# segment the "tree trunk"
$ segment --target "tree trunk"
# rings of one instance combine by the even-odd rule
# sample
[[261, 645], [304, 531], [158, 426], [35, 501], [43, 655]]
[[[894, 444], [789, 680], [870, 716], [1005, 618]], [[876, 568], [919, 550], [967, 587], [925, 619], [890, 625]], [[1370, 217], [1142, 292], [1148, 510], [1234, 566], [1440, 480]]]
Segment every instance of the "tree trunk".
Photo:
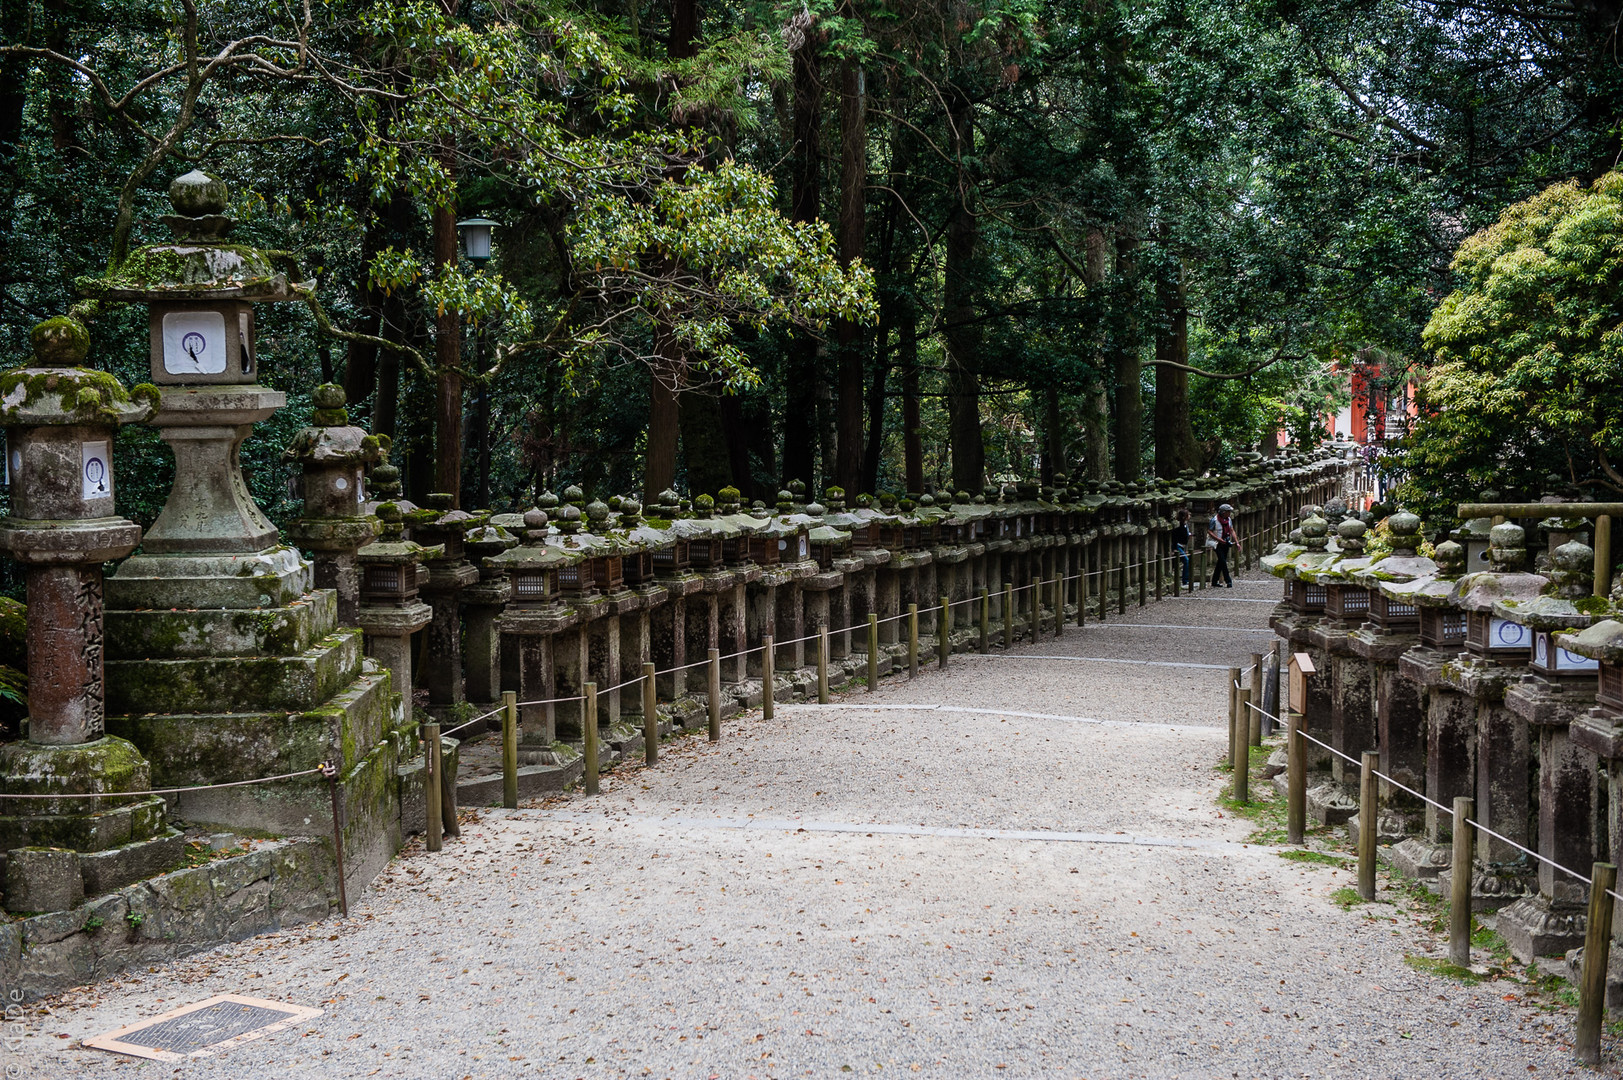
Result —
[[[1200, 455], [1194, 439], [1189, 417], [1188, 371], [1162, 364], [1156, 366], [1155, 437], [1155, 472], [1158, 477], [1175, 479], [1183, 470], [1198, 468]], [[1156, 359], [1186, 365], [1188, 361], [1188, 326], [1187, 289], [1181, 262], [1157, 282], [1158, 297], [1163, 311], [1162, 326], [1156, 334]]]
[[1114, 291], [1114, 328], [1112, 358], [1115, 377], [1116, 436], [1115, 441], [1115, 475], [1118, 480], [1131, 483], [1142, 477], [1142, 360], [1140, 352], [1140, 326], [1138, 309], [1137, 237], [1129, 233], [1117, 238], [1117, 287]]
[[974, 152], [973, 114], [971, 104], [964, 93], [954, 90], [949, 115], [954, 158], [958, 162], [957, 185], [947, 226], [942, 313], [947, 359], [947, 385], [954, 490], [979, 491], [984, 483], [984, 446], [979, 413], [978, 332], [974, 323], [974, 264], [980, 224], [968, 204], [973, 195], [974, 181], [966, 161]]
[[718, 390], [713, 386], [686, 389], [678, 398], [680, 431], [689, 492], [696, 497], [701, 494], [715, 495], [732, 483], [729, 441], [723, 433]]
[[750, 465], [750, 429], [746, 416], [745, 401], [739, 395], [724, 393], [718, 396], [720, 431], [725, 439], [732, 483], [740, 492], [746, 506], [755, 496], [755, 486]]
[[687, 59], [697, 54], [696, 43], [698, 29], [697, 0], [673, 0], [670, 38], [667, 50], [668, 57], [672, 59]]
[[[674, 486], [678, 435], [678, 414], [677, 393], [675, 384], [676, 372], [674, 366], [667, 370], [650, 370], [650, 410], [646, 441], [645, 471], [643, 484], [644, 502], [651, 503], [660, 494]], [[665, 358], [675, 351], [669, 326], [663, 322], [656, 328], [655, 355]]]
[[[791, 148], [791, 218], [798, 222], [816, 221], [820, 208], [820, 163], [821, 85], [815, 26], [807, 30], [803, 45], [793, 53], [793, 144]], [[784, 421], [783, 481], [802, 480], [810, 490], [816, 465], [818, 445], [816, 420], [817, 344], [810, 334], [796, 333], [790, 342], [785, 374], [786, 402]]]
[[[682, 385], [683, 361], [670, 326], [662, 321], [655, 329], [654, 351], [657, 369], [651, 371], [643, 494], [645, 504], [674, 485], [679, 428], [679, 411], [677, 395]], [[674, 60], [690, 58], [694, 55], [697, 30], [697, 0], [673, 0], [670, 38], [667, 43], [667, 57]]]
[[[917, 312], [909, 302], [904, 308], [898, 329], [898, 360], [902, 374], [902, 403], [904, 470], [905, 485], [908, 490], [923, 490], [923, 472], [920, 409], [920, 395], [917, 338]], [[958, 489], [967, 491], [972, 497], [980, 493], [980, 487], [966, 488], [956, 485]]]
[[[866, 118], [865, 73], [860, 66], [848, 60], [843, 66], [841, 96], [841, 199], [839, 223], [838, 254], [841, 264], [848, 267], [863, 256], [865, 241]], [[862, 479], [864, 399], [863, 390], [864, 360], [861, 329], [854, 321], [841, 319], [836, 327], [838, 375], [836, 483], [848, 492], [855, 492]]]
[[890, 364], [890, 334], [896, 319], [895, 302], [887, 303], [882, 300], [879, 325], [876, 333], [877, 347], [874, 369], [867, 393], [867, 408], [868, 424], [865, 441], [860, 486], [854, 489], [846, 488], [847, 497], [853, 496], [860, 491], [874, 492], [882, 459], [887, 398], [887, 386]]
[[[435, 358], [437, 371], [435, 401], [435, 491], [451, 494], [454, 500], [460, 502], [463, 445], [463, 411], [462, 378], [458, 368], [461, 359], [460, 312], [448, 307], [435, 316]], [[455, 208], [451, 206], [435, 207], [432, 220], [435, 265], [437, 269], [456, 266], [458, 252]]]
[[1068, 476], [1069, 472], [1064, 445], [1064, 435], [1060, 404], [1059, 386], [1051, 380], [1044, 389], [1045, 431], [1045, 442], [1042, 463], [1043, 483], [1054, 484], [1061, 475]]
[[1083, 394], [1083, 420], [1085, 455], [1083, 469], [1085, 478], [1092, 481], [1107, 481], [1111, 475], [1108, 430], [1108, 398], [1106, 390], [1101, 383], [1095, 382], [1086, 387]]

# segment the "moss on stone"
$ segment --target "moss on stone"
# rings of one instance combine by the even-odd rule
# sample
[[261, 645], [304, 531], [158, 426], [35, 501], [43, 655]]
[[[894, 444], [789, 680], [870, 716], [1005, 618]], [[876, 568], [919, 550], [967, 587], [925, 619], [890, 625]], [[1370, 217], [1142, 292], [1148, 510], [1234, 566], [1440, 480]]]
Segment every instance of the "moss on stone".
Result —
[[[0, 374], [0, 426], [20, 423], [65, 425], [91, 423], [115, 424], [141, 419], [141, 413], [157, 403], [143, 395], [138, 399], [111, 374], [84, 368], [23, 368]], [[54, 406], [48, 401], [55, 397]]]

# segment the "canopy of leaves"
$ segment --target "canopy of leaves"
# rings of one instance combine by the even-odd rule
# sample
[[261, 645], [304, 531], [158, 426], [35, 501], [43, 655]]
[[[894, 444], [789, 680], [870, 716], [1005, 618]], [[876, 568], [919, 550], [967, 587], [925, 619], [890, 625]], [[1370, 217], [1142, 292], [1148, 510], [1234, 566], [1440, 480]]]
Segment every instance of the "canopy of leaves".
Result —
[[1440, 303], [1424, 330], [1424, 343], [1436, 361], [1421, 387], [1422, 419], [1409, 440], [1410, 495], [1462, 499], [1485, 487], [1537, 493], [1552, 470], [1564, 484], [1592, 480], [1623, 492], [1623, 480], [1610, 465], [1623, 449], [1623, 175], [1612, 171], [1586, 188], [1574, 182], [1561, 183], [1507, 209], [1498, 222], [1465, 240], [1452, 263], [1461, 285]]

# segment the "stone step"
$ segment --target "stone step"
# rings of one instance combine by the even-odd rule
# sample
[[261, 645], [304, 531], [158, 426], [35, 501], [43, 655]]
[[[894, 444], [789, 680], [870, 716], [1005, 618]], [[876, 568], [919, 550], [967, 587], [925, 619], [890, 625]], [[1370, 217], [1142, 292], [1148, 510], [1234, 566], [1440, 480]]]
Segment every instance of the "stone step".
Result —
[[165, 660], [111, 660], [106, 663], [107, 711], [121, 714], [234, 712], [252, 710], [298, 711], [318, 707], [356, 677], [362, 659], [362, 632], [346, 627], [323, 638], [307, 651], [291, 656], [211, 657]]
[[107, 717], [108, 732], [130, 740], [150, 762], [154, 787], [181, 786], [252, 779], [311, 768], [338, 755], [343, 768], [350, 768], [395, 728], [398, 698], [392, 690], [388, 673], [371, 666], [314, 709], [300, 712], [269, 712], [114, 715]]
[[337, 627], [336, 591], [316, 589], [285, 607], [267, 609], [109, 610], [105, 613], [106, 653], [108, 660], [181, 659], [196, 657], [291, 656], [307, 652]]

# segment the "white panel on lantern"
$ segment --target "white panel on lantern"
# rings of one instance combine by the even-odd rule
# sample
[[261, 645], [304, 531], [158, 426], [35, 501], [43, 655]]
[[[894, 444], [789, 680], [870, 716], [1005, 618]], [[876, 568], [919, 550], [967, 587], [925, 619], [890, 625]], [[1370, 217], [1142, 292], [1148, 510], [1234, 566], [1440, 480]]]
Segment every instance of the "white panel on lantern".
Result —
[[1529, 627], [1505, 619], [1491, 618], [1488, 647], [1495, 650], [1508, 649], [1527, 649], [1531, 644], [1531, 632]]
[[1595, 659], [1584, 657], [1564, 649], [1557, 648], [1558, 661], [1557, 668], [1561, 671], [1599, 671], [1599, 661]]
[[110, 465], [110, 445], [107, 440], [81, 443], [82, 451], [82, 500], [106, 498], [112, 496], [112, 477]]
[[164, 371], [171, 374], [219, 374], [225, 372], [227, 355], [225, 319], [218, 311], [190, 311], [164, 313], [162, 325]]
[[1549, 636], [1544, 634], [1534, 636], [1532, 662], [1536, 666], [1541, 668], [1550, 669], [1548, 654], [1549, 650]]

